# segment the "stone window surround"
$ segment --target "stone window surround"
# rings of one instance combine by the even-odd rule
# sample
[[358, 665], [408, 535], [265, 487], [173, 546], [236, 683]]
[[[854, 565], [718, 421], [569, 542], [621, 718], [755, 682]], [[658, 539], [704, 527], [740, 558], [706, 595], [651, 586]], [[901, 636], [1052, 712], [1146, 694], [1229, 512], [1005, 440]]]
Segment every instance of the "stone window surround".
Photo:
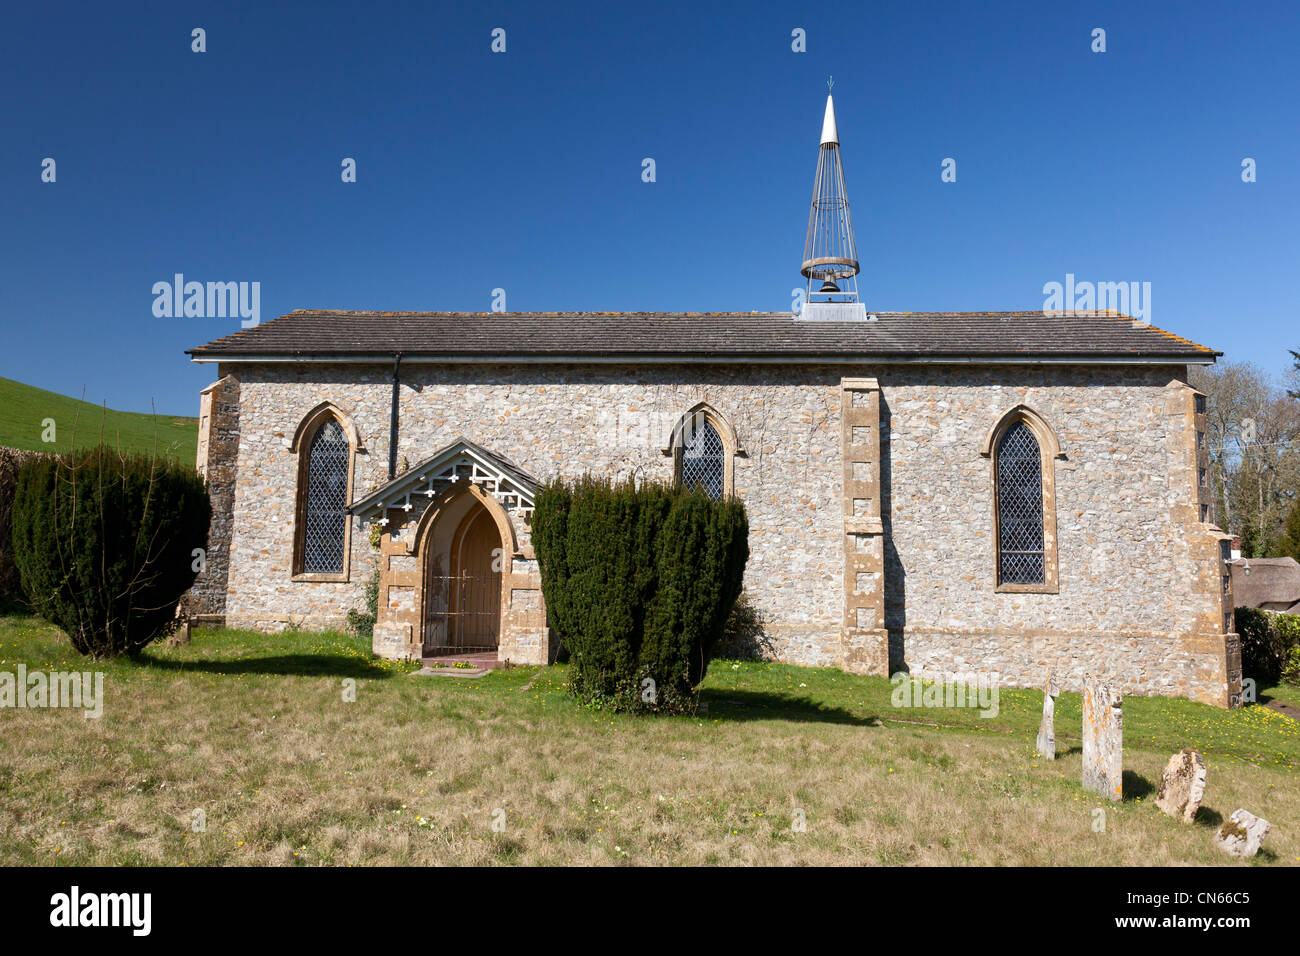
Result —
[[748, 457], [740, 445], [735, 431], [728, 421], [707, 402], [701, 401], [692, 406], [680, 416], [671, 433], [667, 447], [661, 449], [662, 454], [673, 458], [673, 481], [675, 486], [680, 486], [682, 457], [684, 447], [683, 432], [689, 422], [697, 415], [702, 415], [705, 421], [713, 427], [721, 440], [724, 451], [724, 479], [723, 496], [734, 495], [734, 462], [737, 457]]
[[305, 523], [307, 471], [311, 440], [321, 426], [331, 420], [338, 421], [349, 441], [348, 467], [345, 500], [351, 501], [357, 453], [361, 448], [360, 437], [350, 416], [335, 403], [327, 401], [318, 404], [301, 419], [289, 447], [290, 453], [297, 456], [296, 475], [295, 510], [291, 582], [304, 582], [346, 583], [350, 581], [352, 520], [350, 515], [344, 524], [343, 567], [342, 572], [302, 572], [302, 566]]
[[[1027, 405], [1019, 404], [1002, 415], [986, 436], [980, 455], [990, 460], [991, 474], [993, 530], [992, 539], [995, 591], [1002, 593], [1032, 593], [1059, 594], [1059, 565], [1057, 543], [1057, 520], [1055, 494], [1055, 460], [1066, 458], [1051, 427], [1043, 417]], [[1017, 423], [1023, 423], [1031, 430], [1040, 447], [1043, 503], [1044, 561], [1044, 582], [1039, 584], [1014, 584], [1001, 582], [999, 553], [1000, 529], [996, 451], [998, 443], [1007, 430]]]

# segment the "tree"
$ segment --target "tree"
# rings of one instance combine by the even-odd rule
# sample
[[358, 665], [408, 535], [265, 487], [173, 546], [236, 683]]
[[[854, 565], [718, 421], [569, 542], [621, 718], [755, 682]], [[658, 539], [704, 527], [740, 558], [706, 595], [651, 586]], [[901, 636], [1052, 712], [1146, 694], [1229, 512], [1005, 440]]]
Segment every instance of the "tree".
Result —
[[99, 658], [133, 654], [167, 632], [175, 618], [178, 602], [203, 566], [211, 509], [203, 479], [189, 466], [145, 455], [123, 455], [104, 445], [95, 448], [29, 461], [20, 469], [13, 506], [12, 537], [14, 557], [27, 598], [36, 612], [67, 632], [76, 651]]
[[1278, 548], [1279, 556], [1289, 556], [1300, 562], [1300, 497], [1293, 504], [1284, 524], [1283, 534]]
[[1248, 557], [1266, 557], [1276, 553], [1282, 539], [1283, 523], [1300, 490], [1300, 407], [1265, 373], [1251, 363], [1226, 363], [1205, 369], [1193, 368], [1189, 382], [1207, 396], [1207, 433], [1211, 490], [1217, 523], [1242, 537], [1242, 553]]
[[748, 522], [743, 504], [734, 497], [714, 501], [703, 491], [586, 477], [570, 484], [557, 479], [541, 488], [536, 497], [532, 531], [549, 618], [569, 653], [570, 689], [587, 704], [628, 711], [693, 712], [694, 695], [739, 594], [748, 552]]

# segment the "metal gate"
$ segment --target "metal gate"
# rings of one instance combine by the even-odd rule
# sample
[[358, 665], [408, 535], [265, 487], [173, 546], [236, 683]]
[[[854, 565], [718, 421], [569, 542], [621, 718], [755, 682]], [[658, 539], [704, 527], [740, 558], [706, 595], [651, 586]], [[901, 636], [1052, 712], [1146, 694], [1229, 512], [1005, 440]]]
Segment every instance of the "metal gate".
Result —
[[425, 624], [423, 647], [425, 656], [440, 656], [493, 651], [497, 650], [500, 624], [501, 581], [499, 573], [475, 574], [465, 572], [457, 575], [431, 575], [426, 579]]

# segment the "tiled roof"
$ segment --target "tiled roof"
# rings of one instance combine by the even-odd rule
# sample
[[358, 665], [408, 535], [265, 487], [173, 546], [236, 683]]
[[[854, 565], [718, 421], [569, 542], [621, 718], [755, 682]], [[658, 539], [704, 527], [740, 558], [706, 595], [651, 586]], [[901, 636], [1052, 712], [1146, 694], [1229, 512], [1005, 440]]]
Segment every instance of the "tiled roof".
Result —
[[402, 351], [404, 357], [453, 361], [526, 358], [573, 361], [623, 359], [778, 360], [910, 359], [918, 361], [1024, 359], [1119, 361], [1154, 359], [1208, 363], [1221, 353], [1116, 313], [970, 312], [877, 312], [877, 322], [797, 321], [791, 313], [544, 312], [540, 313], [382, 312], [299, 310], [190, 350], [195, 360], [385, 358]]

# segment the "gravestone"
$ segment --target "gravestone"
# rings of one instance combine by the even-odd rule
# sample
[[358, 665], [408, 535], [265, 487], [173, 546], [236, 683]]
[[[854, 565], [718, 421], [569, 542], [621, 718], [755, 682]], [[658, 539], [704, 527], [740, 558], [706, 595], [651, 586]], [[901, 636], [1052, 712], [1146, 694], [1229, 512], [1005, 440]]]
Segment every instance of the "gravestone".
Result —
[[1243, 858], [1254, 857], [1259, 850], [1263, 840], [1271, 829], [1271, 823], [1240, 808], [1233, 812], [1216, 833], [1216, 841], [1218, 846], [1231, 856]]
[[1083, 743], [1082, 784], [1085, 789], [1098, 793], [1115, 801], [1122, 800], [1122, 696], [1107, 682], [1090, 675], [1085, 677], [1083, 699]]
[[1205, 792], [1207, 772], [1202, 755], [1190, 748], [1186, 748], [1171, 757], [1162, 775], [1156, 799], [1157, 807], [1169, 815], [1189, 823], [1194, 820]]
[[1047, 674], [1044, 690], [1044, 700], [1042, 720], [1036, 743], [1037, 753], [1049, 760], [1054, 760], [1056, 753], [1054, 729], [1054, 714], [1055, 700], [1060, 692], [1059, 682], [1053, 670], [1049, 668]]

